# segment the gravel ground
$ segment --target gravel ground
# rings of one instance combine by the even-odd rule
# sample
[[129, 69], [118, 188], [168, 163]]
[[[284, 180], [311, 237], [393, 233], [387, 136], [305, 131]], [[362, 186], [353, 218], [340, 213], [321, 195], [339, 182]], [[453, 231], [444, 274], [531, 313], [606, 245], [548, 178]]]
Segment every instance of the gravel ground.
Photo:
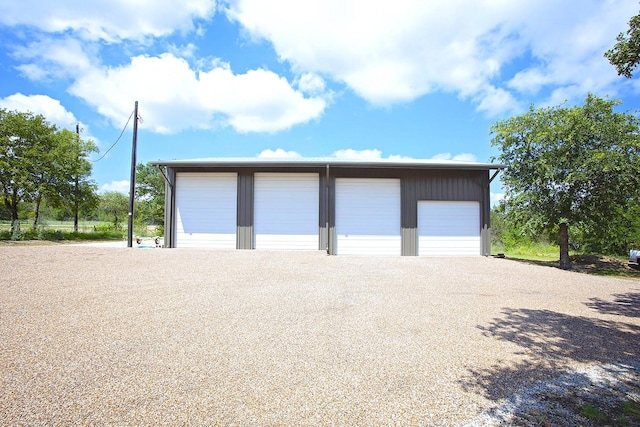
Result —
[[[104, 248], [59, 245], [0, 247], [0, 425], [454, 425], [553, 425], [553, 411], [574, 410], [596, 392], [612, 405], [622, 400], [639, 401], [640, 282], [592, 276], [494, 258], [330, 257], [322, 253]], [[564, 425], [589, 425], [590, 421], [577, 415]], [[555, 395], [554, 406], [535, 406]], [[558, 390], [571, 390], [571, 399]]]

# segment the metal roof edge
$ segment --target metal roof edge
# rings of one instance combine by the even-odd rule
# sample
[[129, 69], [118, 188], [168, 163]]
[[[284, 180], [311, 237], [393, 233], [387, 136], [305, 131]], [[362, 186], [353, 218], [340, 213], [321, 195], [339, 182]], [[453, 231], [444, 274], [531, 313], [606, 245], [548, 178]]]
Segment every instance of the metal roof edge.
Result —
[[475, 162], [448, 161], [429, 159], [399, 159], [391, 160], [387, 159], [373, 160], [342, 159], [330, 158], [272, 158], [268, 159], [256, 158], [201, 158], [203, 159], [161, 160], [149, 162], [155, 166], [165, 166], [178, 168], [182, 167], [191, 168], [234, 167], [275, 167], [279, 168], [322, 167], [338, 167], [361, 168], [379, 168], [441, 169], [491, 170], [502, 170], [508, 167], [503, 164], [498, 164]]

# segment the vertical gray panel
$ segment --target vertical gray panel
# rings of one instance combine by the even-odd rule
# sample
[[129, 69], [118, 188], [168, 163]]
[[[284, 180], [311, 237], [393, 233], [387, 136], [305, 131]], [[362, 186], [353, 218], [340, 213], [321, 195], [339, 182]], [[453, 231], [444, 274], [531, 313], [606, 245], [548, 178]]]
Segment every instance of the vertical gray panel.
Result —
[[483, 232], [481, 236], [482, 240], [482, 246], [484, 250], [484, 256], [491, 256], [491, 237], [490, 212], [491, 206], [490, 194], [489, 171], [486, 171], [483, 175], [479, 176], [479, 182], [482, 189], [481, 212], [481, 225]]
[[337, 238], [335, 226], [330, 226], [328, 235], [329, 237], [328, 254], [331, 255], [336, 255], [336, 244]]
[[481, 239], [482, 255], [485, 256], [490, 256], [491, 254], [491, 235], [490, 228], [486, 227], [482, 227], [481, 234]]
[[318, 250], [324, 250], [329, 251], [329, 214], [328, 210], [329, 206], [328, 200], [329, 196], [329, 181], [326, 174], [320, 174], [319, 179], [319, 246]]
[[412, 228], [401, 228], [402, 249], [401, 256], [418, 256], [418, 236], [417, 227]]
[[328, 253], [331, 255], [336, 255], [336, 242], [337, 238], [335, 226], [335, 202], [336, 198], [335, 183], [336, 183], [335, 176], [330, 176], [329, 180], [328, 197], [328, 221], [329, 225], [328, 240]]
[[413, 256], [417, 255], [417, 188], [419, 181], [412, 176], [408, 175], [401, 179], [401, 255], [406, 256]]
[[246, 173], [242, 172], [238, 174], [237, 220], [237, 245], [237, 249], [254, 249], [253, 234], [253, 222], [254, 200], [254, 177], [252, 173]]
[[175, 247], [176, 218], [175, 207], [175, 190], [176, 174], [174, 168], [166, 168], [168, 182], [165, 182], [165, 207], [164, 230], [164, 244], [165, 248], [171, 248]]

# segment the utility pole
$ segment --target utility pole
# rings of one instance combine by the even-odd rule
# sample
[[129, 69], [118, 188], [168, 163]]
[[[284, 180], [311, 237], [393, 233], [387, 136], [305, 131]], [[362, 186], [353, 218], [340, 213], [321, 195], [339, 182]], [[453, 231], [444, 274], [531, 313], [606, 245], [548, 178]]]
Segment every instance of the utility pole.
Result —
[[78, 152], [75, 175], [74, 178], [74, 192], [73, 196], [74, 202], [74, 232], [77, 233], [79, 228], [79, 176], [80, 150], [80, 125], [78, 122], [76, 126], [77, 142], [78, 146], [77, 147]]
[[130, 187], [129, 201], [128, 222], [128, 241], [127, 245], [130, 249], [133, 244], [134, 207], [136, 172], [137, 133], [138, 121], [138, 101], [135, 101], [133, 134], [132, 149], [132, 159], [131, 166]]

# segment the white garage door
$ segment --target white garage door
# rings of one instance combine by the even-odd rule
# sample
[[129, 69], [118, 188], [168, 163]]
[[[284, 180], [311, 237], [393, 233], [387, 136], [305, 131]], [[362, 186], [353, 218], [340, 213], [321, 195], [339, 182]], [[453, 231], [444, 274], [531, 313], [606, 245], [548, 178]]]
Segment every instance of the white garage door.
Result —
[[319, 250], [319, 174], [291, 173], [256, 173], [254, 179], [254, 218], [255, 248], [260, 249], [295, 250]]
[[428, 256], [481, 256], [480, 223], [480, 208], [478, 202], [425, 201], [419, 201], [418, 206], [418, 213], [419, 255]]
[[401, 255], [400, 218], [400, 179], [372, 179], [338, 178], [336, 182], [336, 232], [337, 236], [336, 249], [336, 254], [391, 255]]
[[236, 249], [237, 173], [177, 173], [175, 186], [176, 196], [176, 247], [202, 247]]

